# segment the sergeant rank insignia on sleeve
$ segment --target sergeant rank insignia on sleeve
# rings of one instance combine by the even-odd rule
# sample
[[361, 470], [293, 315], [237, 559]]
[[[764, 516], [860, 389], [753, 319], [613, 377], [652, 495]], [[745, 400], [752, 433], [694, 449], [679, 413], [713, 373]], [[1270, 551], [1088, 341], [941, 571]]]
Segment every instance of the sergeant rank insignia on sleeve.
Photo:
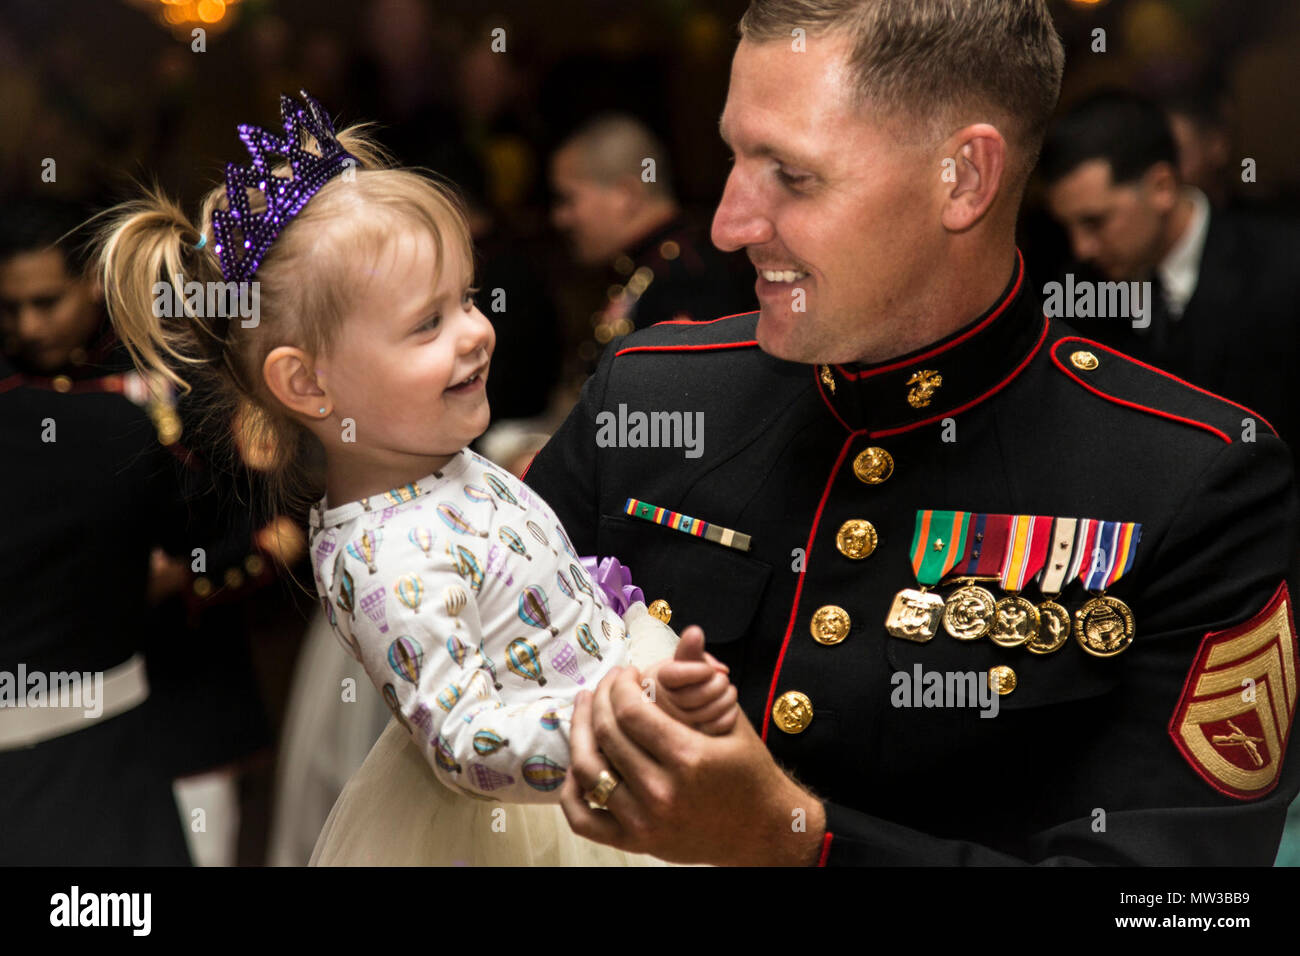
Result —
[[1269, 793], [1277, 783], [1296, 706], [1297, 684], [1295, 623], [1285, 580], [1265, 607], [1252, 618], [1228, 630], [1205, 634], [1169, 727], [1170, 737], [1197, 773], [1217, 791], [1238, 799], [1254, 799]]

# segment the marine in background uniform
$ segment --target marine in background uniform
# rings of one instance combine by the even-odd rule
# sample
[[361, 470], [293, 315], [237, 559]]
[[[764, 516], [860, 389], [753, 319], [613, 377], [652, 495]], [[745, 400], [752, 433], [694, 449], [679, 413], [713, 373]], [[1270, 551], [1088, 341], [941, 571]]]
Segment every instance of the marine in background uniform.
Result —
[[[578, 406], [524, 476], [560, 516], [580, 553], [618, 556], [665, 621], [702, 625], [711, 651], [729, 666], [745, 712], [777, 761], [826, 803], [821, 864], [1272, 864], [1288, 804], [1300, 788], [1300, 759], [1286, 753], [1297, 695], [1292, 553], [1299, 515], [1289, 450], [1271, 431], [1242, 432], [1249, 410], [1124, 356], [1045, 317], [1018, 255], [1002, 297], [971, 324], [919, 351], [876, 365], [814, 366], [780, 361], [757, 348], [754, 313], [701, 323], [667, 323], [634, 334], [607, 351]], [[996, 717], [969, 706], [926, 706], [921, 689], [930, 674], [972, 674], [999, 693]], [[702, 455], [656, 443], [634, 412], [703, 413]]]

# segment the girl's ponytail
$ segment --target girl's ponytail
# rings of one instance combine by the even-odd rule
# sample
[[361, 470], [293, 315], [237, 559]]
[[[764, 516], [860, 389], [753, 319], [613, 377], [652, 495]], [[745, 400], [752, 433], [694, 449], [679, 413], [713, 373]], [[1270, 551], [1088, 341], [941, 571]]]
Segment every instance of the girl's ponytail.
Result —
[[159, 373], [188, 393], [192, 385], [185, 367], [207, 363], [220, 355], [223, 330], [212, 328], [211, 320], [189, 310], [183, 288], [188, 280], [205, 283], [222, 278], [214, 249], [179, 207], [155, 185], [139, 198], [121, 204], [106, 212], [99, 236], [98, 267], [103, 284], [106, 307], [117, 334], [139, 368]]

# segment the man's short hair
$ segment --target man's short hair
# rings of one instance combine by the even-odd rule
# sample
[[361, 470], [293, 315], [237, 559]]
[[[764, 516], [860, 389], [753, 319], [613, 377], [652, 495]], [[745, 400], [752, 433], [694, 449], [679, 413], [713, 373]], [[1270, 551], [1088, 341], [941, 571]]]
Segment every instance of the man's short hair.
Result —
[[0, 263], [20, 254], [39, 252], [52, 248], [61, 253], [67, 273], [75, 278], [83, 275], [88, 265], [91, 246], [90, 237], [81, 227], [93, 213], [90, 204], [44, 196], [26, 196], [0, 202]]
[[741, 37], [756, 42], [793, 41], [793, 30], [800, 27], [811, 37], [833, 31], [846, 33], [854, 42], [850, 62], [856, 80], [855, 101], [912, 122], [927, 121], [927, 133], [936, 138], [952, 133], [951, 123], [980, 121], [979, 113], [993, 107], [999, 128], [1021, 147], [1021, 162], [1015, 164], [1019, 179], [1027, 178], [1059, 96], [1065, 53], [1044, 0], [753, 0], [739, 24]]
[[1177, 170], [1177, 149], [1164, 110], [1153, 101], [1133, 92], [1122, 90], [1105, 90], [1088, 98], [1066, 113], [1049, 131], [1043, 146], [1039, 169], [1043, 180], [1049, 184], [1058, 182], [1090, 160], [1106, 160], [1110, 165], [1112, 180], [1115, 184], [1136, 182], [1156, 163], [1165, 162]]
[[[665, 146], [646, 124], [631, 115], [618, 112], [605, 112], [585, 120], [563, 143], [561, 149], [573, 148], [577, 150], [581, 167], [585, 176], [605, 186], [611, 186], [631, 175], [644, 182], [646, 194], [666, 199], [673, 199], [671, 167]], [[655, 178], [647, 183], [642, 176], [643, 163], [648, 157], [655, 162]]]

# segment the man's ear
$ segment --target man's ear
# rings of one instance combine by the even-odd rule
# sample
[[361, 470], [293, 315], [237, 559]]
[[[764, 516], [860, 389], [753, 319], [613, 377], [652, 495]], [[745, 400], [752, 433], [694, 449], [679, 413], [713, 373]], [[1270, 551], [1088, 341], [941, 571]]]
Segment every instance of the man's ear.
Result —
[[1006, 174], [1007, 148], [1005, 140], [996, 127], [986, 123], [968, 125], [949, 139], [944, 155], [953, 161], [941, 164], [940, 180], [944, 193], [941, 219], [945, 228], [953, 232], [963, 232], [978, 223], [989, 211], [1000, 192]]
[[328, 416], [332, 410], [332, 401], [317, 381], [312, 357], [301, 349], [289, 346], [280, 346], [273, 349], [264, 360], [262, 374], [267, 387], [280, 403], [291, 412], [312, 420], [319, 420]]
[[1180, 182], [1174, 166], [1168, 162], [1162, 161], [1150, 167], [1143, 175], [1141, 181], [1151, 204], [1158, 212], [1167, 212], [1177, 206], [1180, 190]]

